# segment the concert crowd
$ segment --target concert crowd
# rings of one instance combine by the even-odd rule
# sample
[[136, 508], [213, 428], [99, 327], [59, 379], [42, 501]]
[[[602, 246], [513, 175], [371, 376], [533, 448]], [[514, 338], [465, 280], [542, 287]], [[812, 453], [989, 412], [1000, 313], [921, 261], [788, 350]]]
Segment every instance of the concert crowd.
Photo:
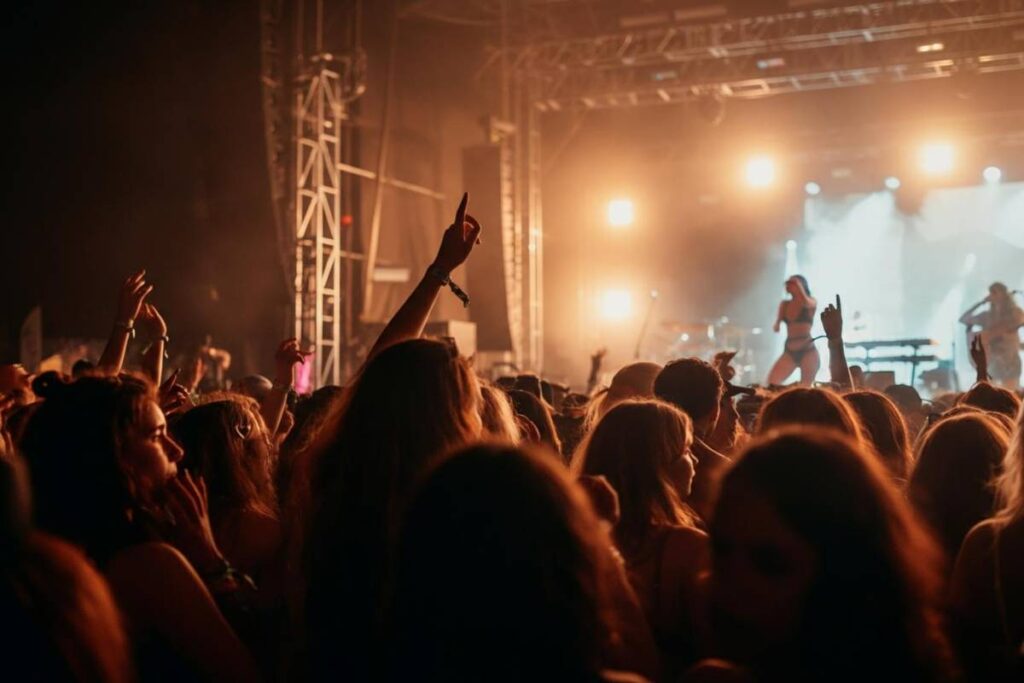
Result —
[[[77, 363], [73, 372], [31, 375], [18, 365], [0, 366], [0, 618], [3, 624], [1, 679], [13, 681], [664, 681], [1024, 681], [1024, 413], [1016, 388], [1020, 373], [1019, 340], [1008, 353], [996, 338], [1015, 339], [1024, 317], [1002, 285], [961, 320], [982, 329], [970, 351], [979, 375], [970, 390], [924, 401], [911, 385], [870, 391], [845, 357], [841, 300], [819, 309], [804, 278], [790, 277], [775, 328], [787, 327], [787, 346], [764, 387], [736, 387], [732, 353], [605, 369], [597, 352], [587, 388], [574, 392], [527, 373], [486, 382], [450, 340], [424, 338], [423, 329], [452, 272], [470, 258], [481, 231], [464, 198], [430, 268], [384, 329], [351, 383], [296, 396], [294, 374], [307, 355], [296, 338], [281, 342], [267, 376], [226, 379], [227, 353], [208, 347], [180, 370], [165, 371], [169, 331], [144, 270], [127, 277], [118, 293], [110, 340], [99, 359]], [[813, 384], [820, 360], [809, 330], [819, 321], [826, 333], [828, 384]], [[598, 386], [602, 370], [616, 370], [607, 387]]]

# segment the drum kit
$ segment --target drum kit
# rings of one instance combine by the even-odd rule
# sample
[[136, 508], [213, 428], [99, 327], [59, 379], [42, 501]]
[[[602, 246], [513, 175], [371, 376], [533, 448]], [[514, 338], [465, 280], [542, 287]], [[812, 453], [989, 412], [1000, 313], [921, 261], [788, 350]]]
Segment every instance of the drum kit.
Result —
[[663, 320], [657, 335], [661, 353], [654, 353], [654, 361], [663, 362], [682, 357], [696, 357], [710, 361], [717, 352], [738, 352], [732, 364], [737, 371], [738, 381], [756, 381], [758, 370], [755, 357], [770, 342], [766, 339], [762, 341], [762, 328], [747, 328], [731, 322], [727, 316], [714, 319], [697, 321]]

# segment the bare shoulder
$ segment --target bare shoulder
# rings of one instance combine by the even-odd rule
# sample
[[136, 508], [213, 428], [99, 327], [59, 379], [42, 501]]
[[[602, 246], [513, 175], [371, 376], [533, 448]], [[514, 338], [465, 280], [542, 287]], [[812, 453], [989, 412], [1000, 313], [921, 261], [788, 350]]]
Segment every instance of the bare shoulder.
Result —
[[158, 575], [165, 579], [165, 574], [171, 577], [179, 576], [183, 573], [194, 575], [194, 571], [184, 556], [176, 549], [167, 543], [157, 542], [147, 542], [128, 547], [118, 552], [107, 563], [106, 572], [111, 580], [122, 578], [137, 580], [139, 576], [151, 576]]

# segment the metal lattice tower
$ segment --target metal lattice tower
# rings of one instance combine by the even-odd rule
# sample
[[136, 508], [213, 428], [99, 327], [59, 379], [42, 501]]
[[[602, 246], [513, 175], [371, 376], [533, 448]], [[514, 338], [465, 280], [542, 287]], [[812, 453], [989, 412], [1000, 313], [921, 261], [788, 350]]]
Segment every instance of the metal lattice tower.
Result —
[[[352, 329], [354, 261], [362, 257], [352, 251], [353, 227], [344, 218], [352, 208], [351, 186], [341, 171], [352, 154], [353, 139], [348, 121], [348, 105], [365, 90], [365, 57], [357, 44], [344, 54], [334, 54], [323, 49], [324, 11], [322, 0], [316, 0], [311, 22], [303, 23], [304, 2], [296, 18], [297, 76], [293, 84], [294, 162], [293, 172], [294, 334], [302, 346], [313, 351], [312, 386], [339, 385], [346, 373]], [[307, 56], [302, 49], [310, 23], [313, 29], [313, 53]]]

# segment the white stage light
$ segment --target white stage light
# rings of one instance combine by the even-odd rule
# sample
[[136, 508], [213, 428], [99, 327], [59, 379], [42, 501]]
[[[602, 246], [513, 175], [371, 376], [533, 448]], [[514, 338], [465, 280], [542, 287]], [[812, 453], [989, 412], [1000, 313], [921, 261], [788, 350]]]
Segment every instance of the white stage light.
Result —
[[621, 198], [612, 200], [608, 203], [607, 212], [607, 219], [610, 226], [618, 228], [628, 226], [632, 224], [634, 220], [634, 206], [632, 201], [628, 199]]
[[622, 321], [629, 317], [632, 313], [632, 295], [628, 290], [618, 289], [610, 289], [602, 292], [599, 303], [599, 308], [602, 318], [609, 321]]
[[995, 184], [1000, 182], [1002, 177], [1002, 172], [1000, 168], [995, 166], [988, 166], [983, 171], [983, 177], [986, 183], [991, 184]]
[[792, 240], [788, 240], [786, 243], [786, 247], [788, 251], [795, 251], [797, 247], [797, 245], [796, 241]]
[[919, 154], [919, 161], [921, 169], [928, 174], [935, 175], [946, 174], [952, 171], [954, 163], [955, 153], [954, 148], [950, 143], [931, 143], [923, 145], [920, 149]]
[[811, 181], [805, 184], [805, 191], [807, 195], [812, 196], [816, 196], [821, 193], [821, 188], [819, 184], [815, 182]]
[[901, 185], [901, 181], [896, 176], [890, 176], [885, 179], [884, 183], [886, 188], [892, 191], [899, 189]]
[[774, 182], [776, 174], [775, 161], [769, 157], [765, 156], [756, 156], [747, 161], [745, 169], [745, 175], [746, 181], [751, 187], [762, 188], [769, 186]]

